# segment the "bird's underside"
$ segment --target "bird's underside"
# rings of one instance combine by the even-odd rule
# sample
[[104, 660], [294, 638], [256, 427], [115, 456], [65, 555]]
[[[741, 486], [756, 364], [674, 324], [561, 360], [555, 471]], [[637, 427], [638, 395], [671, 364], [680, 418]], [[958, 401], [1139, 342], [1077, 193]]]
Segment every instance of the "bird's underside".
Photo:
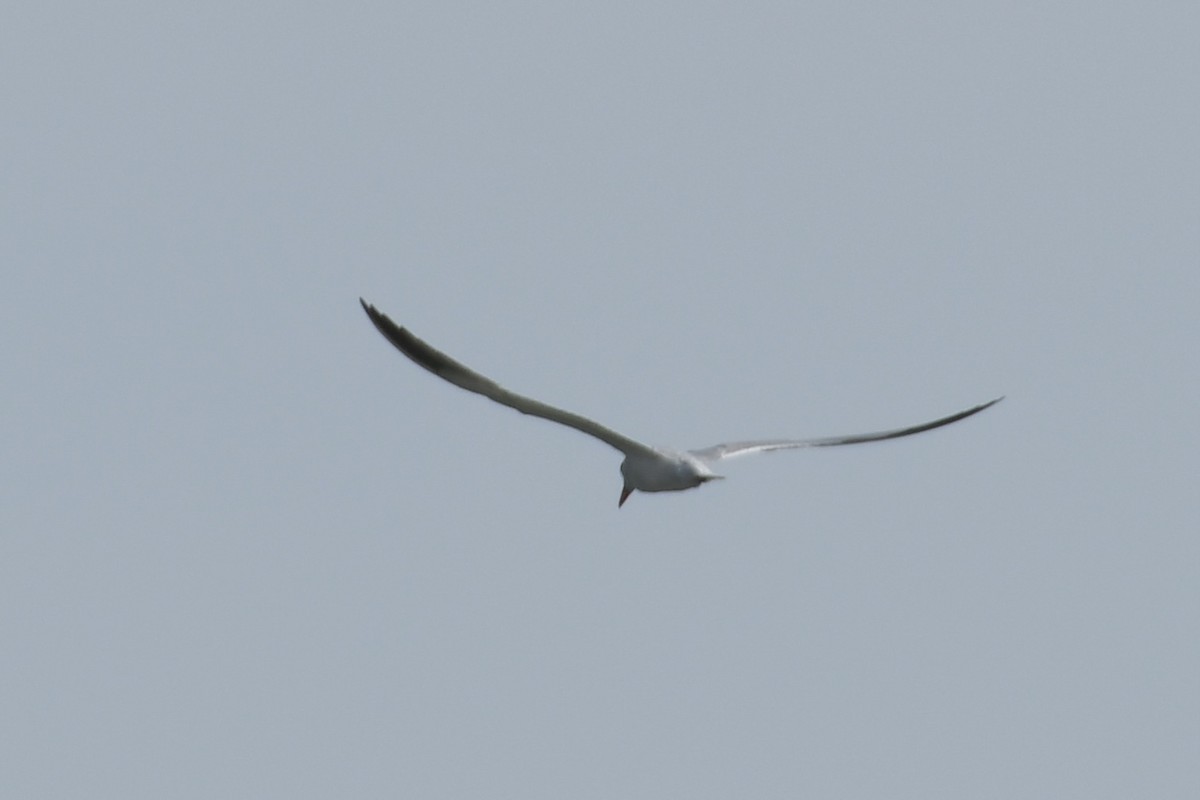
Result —
[[427, 344], [371, 305], [360, 299], [365, 312], [378, 331], [392, 344], [415, 363], [452, 384], [524, 413], [574, 428], [606, 443], [624, 454], [621, 470], [624, 483], [619, 505], [623, 504], [633, 491], [653, 492], [689, 489], [721, 477], [712, 472], [711, 465], [721, 459], [774, 450], [847, 445], [898, 438], [931, 430], [965, 419], [999, 402], [1002, 397], [927, 423], [872, 433], [802, 439], [768, 439], [723, 443], [704, 448], [678, 452], [652, 447], [618, 433], [590, 419], [510, 391]]

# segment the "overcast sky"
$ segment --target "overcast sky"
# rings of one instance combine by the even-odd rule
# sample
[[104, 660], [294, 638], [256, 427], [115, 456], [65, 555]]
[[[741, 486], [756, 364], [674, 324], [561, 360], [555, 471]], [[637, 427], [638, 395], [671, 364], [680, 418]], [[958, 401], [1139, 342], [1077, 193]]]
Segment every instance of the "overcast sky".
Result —
[[[1200, 798], [1200, 368], [1200, 7], [1193, 3], [226, 3], [178, 4], [17, 3], [0, 14], [2, 189], [0, 607], [0, 793], [5, 798]], [[732, 439], [851, 433], [917, 423], [1005, 394], [1003, 404], [945, 429], [895, 442], [743, 458], [720, 466], [727, 479], [683, 494], [636, 495], [618, 512], [620, 454], [578, 432], [514, 413], [439, 381], [392, 350], [361, 313], [360, 295], [433, 344], [503, 383], [651, 443], [694, 448]]]

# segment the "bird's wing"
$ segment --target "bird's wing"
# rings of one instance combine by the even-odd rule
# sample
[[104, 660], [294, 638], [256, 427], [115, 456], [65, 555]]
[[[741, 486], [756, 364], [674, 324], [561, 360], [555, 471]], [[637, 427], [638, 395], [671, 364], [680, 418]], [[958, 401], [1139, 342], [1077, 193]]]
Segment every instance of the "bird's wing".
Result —
[[938, 428], [966, 418], [988, 408], [1004, 398], [1001, 397], [960, 412], [929, 422], [913, 426], [892, 430], [870, 433], [797, 440], [785, 440], [781, 439], [746, 441], [721, 444], [706, 448], [688, 451], [694, 456], [704, 461], [712, 462], [724, 458], [783, 449], [845, 445], [876, 441], [902, 437]]
[[597, 438], [627, 455], [634, 453], [654, 453], [653, 449], [584, 417], [510, 391], [439, 351], [394, 322], [384, 314], [360, 298], [363, 308], [379, 332], [399, 350], [417, 364], [460, 388], [479, 394], [522, 413], [539, 417], [571, 427]]

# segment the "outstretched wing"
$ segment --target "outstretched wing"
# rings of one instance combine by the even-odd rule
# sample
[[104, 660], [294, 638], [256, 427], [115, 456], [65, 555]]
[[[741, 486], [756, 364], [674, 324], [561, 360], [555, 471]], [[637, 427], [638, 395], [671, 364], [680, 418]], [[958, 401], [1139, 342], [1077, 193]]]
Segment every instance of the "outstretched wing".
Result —
[[832, 446], [854, 444], [884, 440], [907, 436], [941, 427], [966, 418], [988, 408], [1004, 398], [1000, 397], [963, 411], [929, 422], [899, 429], [870, 433], [796, 440], [779, 439], [747, 441], [719, 444], [711, 447], [689, 451], [694, 457], [710, 462], [726, 458], [754, 453], [785, 449]]
[[627, 455], [631, 453], [653, 453], [652, 448], [622, 435], [587, 418], [512, 392], [434, 348], [402, 327], [397, 325], [387, 316], [360, 298], [364, 310], [379, 332], [392, 344], [415, 363], [458, 387], [479, 394], [522, 413], [538, 417], [568, 426], [599, 439]]

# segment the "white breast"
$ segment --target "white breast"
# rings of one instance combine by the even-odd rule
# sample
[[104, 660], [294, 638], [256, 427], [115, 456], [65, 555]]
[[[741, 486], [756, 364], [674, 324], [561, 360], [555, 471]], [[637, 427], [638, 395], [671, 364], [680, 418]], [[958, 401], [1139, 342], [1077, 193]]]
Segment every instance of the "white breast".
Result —
[[712, 473], [705, 464], [689, 454], [663, 450], [656, 450], [653, 456], [637, 454], [631, 454], [621, 463], [621, 472], [627, 484], [643, 492], [677, 491], [696, 487], [708, 480], [719, 477]]

